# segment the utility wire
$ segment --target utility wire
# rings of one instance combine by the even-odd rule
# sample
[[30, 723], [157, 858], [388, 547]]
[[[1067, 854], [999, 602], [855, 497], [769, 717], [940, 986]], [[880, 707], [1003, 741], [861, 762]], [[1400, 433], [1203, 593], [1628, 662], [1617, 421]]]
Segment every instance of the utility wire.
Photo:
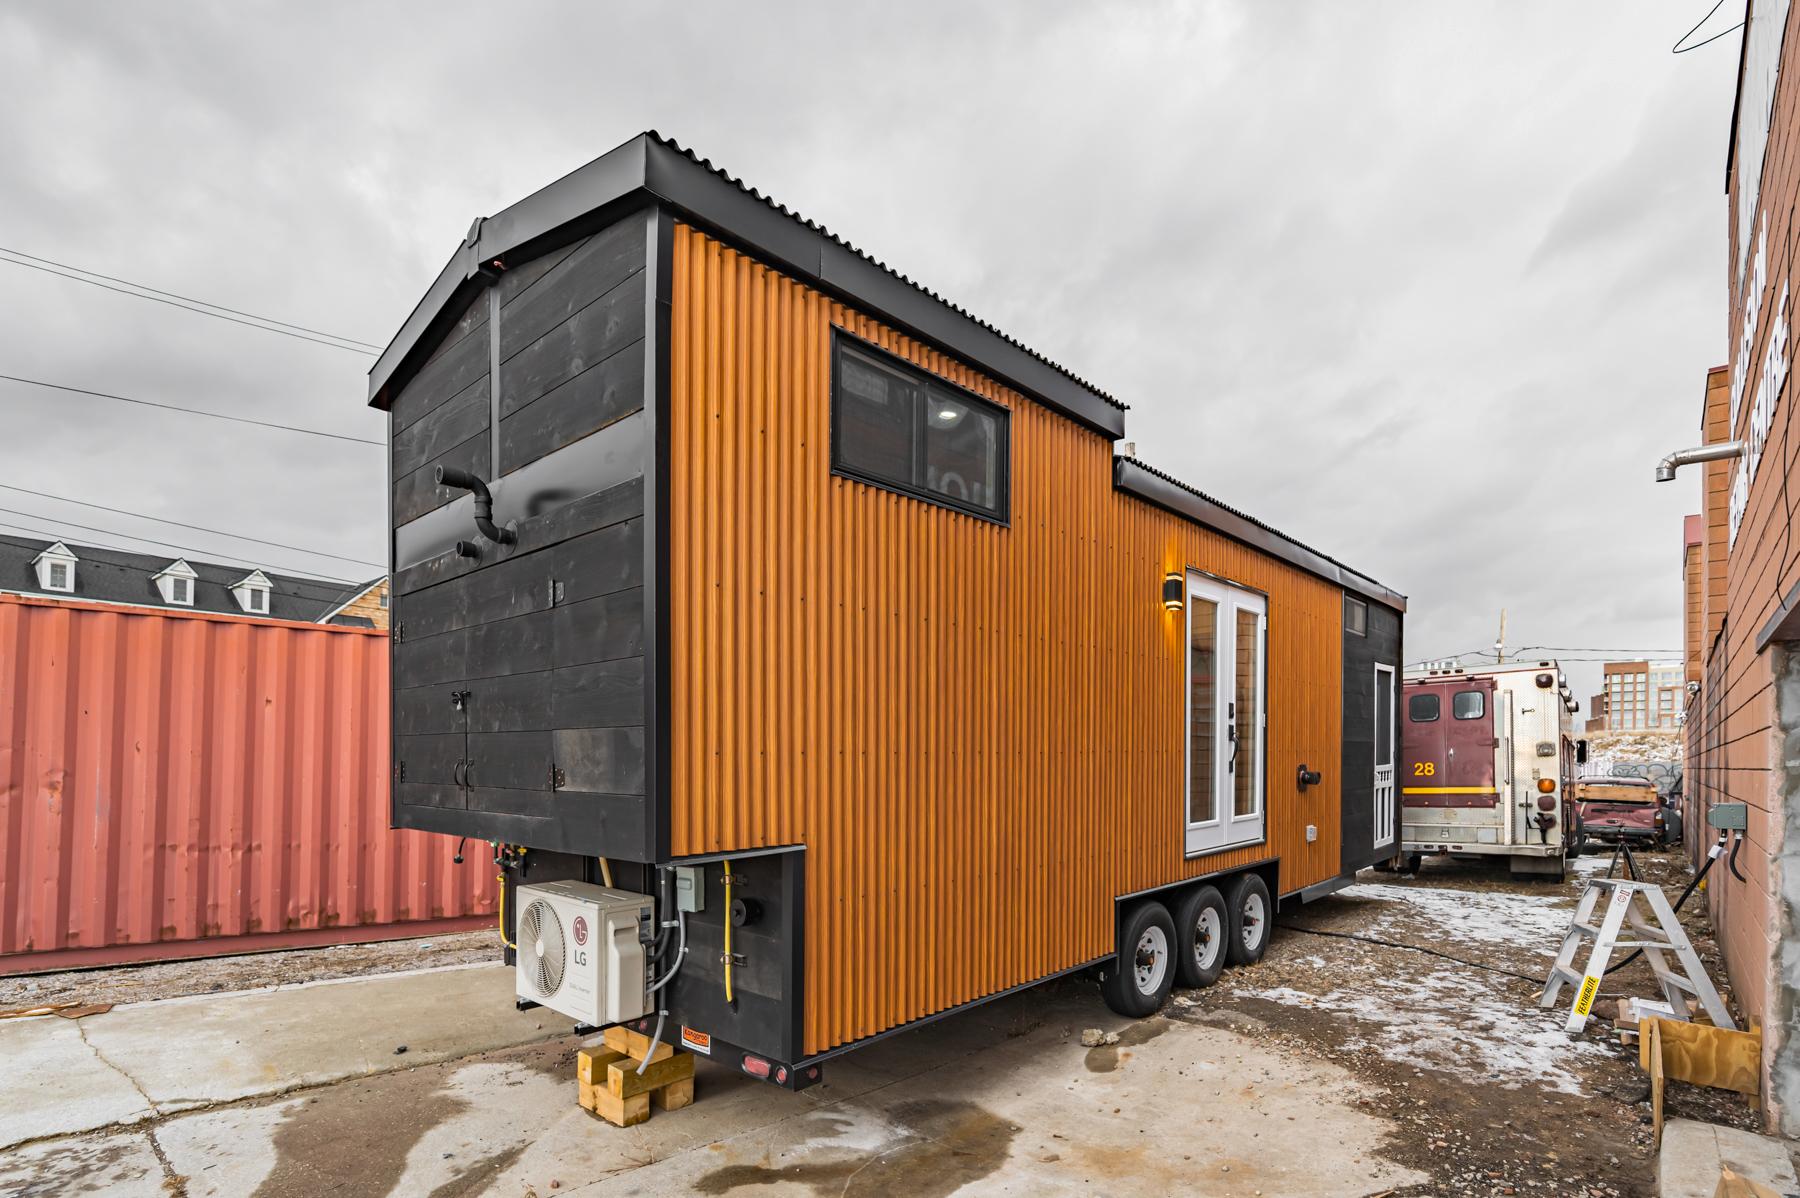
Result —
[[87, 284], [124, 295], [147, 300], [244, 326], [336, 348], [365, 356], [377, 356], [377, 351], [359, 348], [339, 341], [317, 337], [268, 324], [244, 319], [210, 308], [197, 306], [135, 290], [130, 290], [78, 274], [71, 273], [17, 258], [0, 256], [0, 261]]
[[0, 490], [7, 490], [154, 522], [268, 546], [346, 562], [353, 564], [382, 568], [378, 563], [296, 545], [268, 540], [219, 529], [195, 525], [46, 492], [0, 483]]
[[1746, 23], [1742, 21], [1699, 43], [1684, 47], [1683, 43], [1703, 26], [1722, 6], [1724, 0], [1718, 0], [1699, 22], [1674, 43], [1670, 52], [1674, 54], [1682, 54], [1702, 47], [1722, 38], [1735, 31], [1744, 27]]
[[188, 296], [162, 290], [139, 283], [0, 246], [0, 253], [79, 273], [158, 295], [195, 304], [300, 332], [313, 334], [380, 352], [381, 346], [317, 329], [281, 321]]
[[[227, 552], [214, 553], [121, 530], [82, 524], [59, 517], [4, 507], [0, 507], [1, 512], [30, 519], [142, 542], [175, 550], [184, 555], [191, 555], [204, 560], [209, 557], [221, 557], [237, 564], [257, 566], [255, 559]], [[345, 580], [311, 571], [292, 570], [284, 572], [307, 574], [331, 583], [344, 584]], [[37, 535], [55, 535], [40, 531]], [[118, 550], [125, 553], [131, 550]]]
[[102, 392], [7, 374], [0, 374], [0, 379], [28, 385], [198, 416], [344, 441], [383, 446], [384, 441], [273, 422]]

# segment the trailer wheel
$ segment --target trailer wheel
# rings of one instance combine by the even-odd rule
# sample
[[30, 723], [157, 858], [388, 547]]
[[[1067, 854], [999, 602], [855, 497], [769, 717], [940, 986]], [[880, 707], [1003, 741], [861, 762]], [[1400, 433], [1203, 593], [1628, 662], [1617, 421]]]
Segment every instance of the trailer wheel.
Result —
[[1230, 920], [1225, 900], [1215, 887], [1207, 885], [1195, 888], [1184, 897], [1176, 911], [1177, 950], [1176, 971], [1178, 983], [1187, 988], [1205, 988], [1217, 981], [1226, 963]]
[[1143, 1018], [1155, 1013], [1167, 1000], [1175, 980], [1175, 954], [1177, 939], [1174, 923], [1166, 908], [1159, 902], [1149, 900], [1138, 905], [1123, 921], [1118, 949], [1102, 983], [1102, 998], [1115, 1013], [1131, 1018]]
[[1266, 884], [1255, 873], [1243, 873], [1231, 884], [1228, 906], [1230, 916], [1229, 959], [1235, 965], [1253, 964], [1261, 959], [1267, 947], [1272, 926], [1273, 908]]

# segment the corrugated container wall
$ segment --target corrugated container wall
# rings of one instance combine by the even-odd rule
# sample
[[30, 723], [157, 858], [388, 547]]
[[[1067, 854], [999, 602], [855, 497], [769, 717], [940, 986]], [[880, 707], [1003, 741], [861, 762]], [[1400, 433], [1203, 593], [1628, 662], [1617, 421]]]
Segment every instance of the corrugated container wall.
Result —
[[0, 972], [371, 939], [484, 923], [494, 906], [494, 875], [478, 852], [456, 867], [446, 838], [388, 829], [388, 659], [386, 635], [368, 630], [0, 597]]

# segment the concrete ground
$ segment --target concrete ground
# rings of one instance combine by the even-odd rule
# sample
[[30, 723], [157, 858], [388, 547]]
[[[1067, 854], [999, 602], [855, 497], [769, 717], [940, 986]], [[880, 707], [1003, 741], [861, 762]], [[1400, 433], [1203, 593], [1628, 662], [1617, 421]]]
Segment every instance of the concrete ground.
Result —
[[[0, 1020], [0, 1175], [0, 1194], [370, 1195], [733, 1194], [761, 1195], [1062, 1193], [1252, 1195], [1651, 1195], [1657, 1173], [1634, 1055], [1620, 1051], [1603, 1022], [1572, 1042], [1536, 1007], [1534, 978], [1553, 950], [1577, 883], [1515, 882], [1486, 868], [1441, 862], [1416, 879], [1372, 875], [1344, 894], [1286, 915], [1267, 959], [1205, 991], [1179, 994], [1162, 1016], [1133, 1023], [1108, 1015], [1089, 982], [1059, 982], [927, 1025], [828, 1063], [825, 1084], [794, 1095], [702, 1060], [694, 1106], [621, 1131], [577, 1108], [568, 1023], [549, 1013], [512, 1011], [510, 973], [497, 967], [450, 968], [126, 1005], [82, 1019]], [[1755, 1116], [1693, 1087], [1671, 1087], [1672, 1114], [1747, 1125]], [[1087, 1027], [1117, 1031], [1118, 1045], [1082, 1048]], [[1642, 988], [1621, 972], [1621, 992]]]

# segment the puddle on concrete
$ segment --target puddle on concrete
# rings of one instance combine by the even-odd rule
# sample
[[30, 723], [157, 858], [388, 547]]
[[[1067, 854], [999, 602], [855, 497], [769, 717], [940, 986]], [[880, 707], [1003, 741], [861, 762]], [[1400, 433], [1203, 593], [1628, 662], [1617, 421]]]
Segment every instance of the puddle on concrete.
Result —
[[1085, 1060], [1087, 1071], [1095, 1073], [1107, 1073], [1116, 1070], [1123, 1061], [1129, 1059], [1130, 1054], [1121, 1050], [1145, 1044], [1163, 1034], [1169, 1027], [1167, 1020], [1154, 1018], [1131, 1025], [1120, 1033], [1117, 1044], [1097, 1046], [1088, 1050]]
[[273, 1132], [274, 1166], [252, 1198], [283, 1198], [330, 1193], [349, 1198], [384, 1196], [397, 1191], [410, 1151], [429, 1130], [467, 1108], [466, 1100], [439, 1092], [446, 1075], [440, 1068], [424, 1068], [370, 1078], [358, 1083], [321, 1089], [296, 1102]]
[[884, 1112], [900, 1129], [893, 1147], [871, 1151], [850, 1159], [776, 1165], [771, 1163], [731, 1165], [712, 1170], [695, 1181], [694, 1192], [707, 1195], [726, 1195], [743, 1188], [783, 1183], [808, 1185], [816, 1194], [860, 1198], [944, 1198], [998, 1170], [1005, 1162], [1020, 1128], [974, 1104], [955, 1101], [923, 1100], [898, 1105]]
[[428, 1198], [472, 1198], [485, 1192], [490, 1182], [517, 1161], [529, 1145], [523, 1142], [474, 1162], [431, 1191]]

